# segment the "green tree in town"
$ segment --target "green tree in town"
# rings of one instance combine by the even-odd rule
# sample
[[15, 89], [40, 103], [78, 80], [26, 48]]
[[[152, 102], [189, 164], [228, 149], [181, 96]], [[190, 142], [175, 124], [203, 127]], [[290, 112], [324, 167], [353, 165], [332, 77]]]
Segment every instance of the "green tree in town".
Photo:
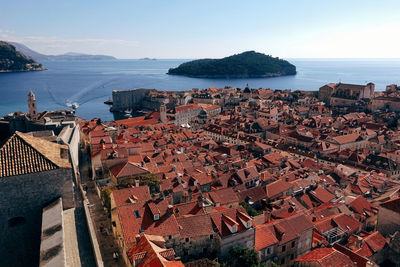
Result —
[[231, 258], [230, 256], [229, 264], [227, 265], [234, 267], [242, 267], [246, 266], [251, 267], [258, 267], [260, 265], [257, 253], [254, 249], [250, 249], [242, 247], [234, 247], [229, 251]]

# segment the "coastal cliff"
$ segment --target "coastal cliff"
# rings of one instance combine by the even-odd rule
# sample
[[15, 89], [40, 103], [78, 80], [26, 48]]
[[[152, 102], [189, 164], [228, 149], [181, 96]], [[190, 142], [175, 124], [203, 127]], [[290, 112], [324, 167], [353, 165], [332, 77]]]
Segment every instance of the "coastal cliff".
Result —
[[296, 75], [296, 67], [287, 61], [274, 57], [253, 51], [248, 51], [242, 53], [220, 59], [203, 59], [195, 60], [181, 64], [176, 68], [170, 68], [167, 74], [174, 75], [179, 75], [200, 78], [253, 78], [274, 77], [288, 75]]
[[6, 42], [0, 41], [0, 72], [15, 72], [34, 71], [45, 70], [45, 68], [39, 63], [17, 51], [14, 46]]

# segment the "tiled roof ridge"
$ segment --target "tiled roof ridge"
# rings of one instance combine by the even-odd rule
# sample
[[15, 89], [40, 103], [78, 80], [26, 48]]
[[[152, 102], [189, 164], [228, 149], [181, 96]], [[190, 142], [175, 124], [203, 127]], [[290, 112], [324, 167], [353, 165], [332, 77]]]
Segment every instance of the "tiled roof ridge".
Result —
[[[26, 143], [41, 155], [54, 164], [58, 167], [61, 168], [71, 168], [68, 158], [64, 160], [64, 159], [57, 163], [58, 162], [45, 155], [46, 151], [42, 151], [39, 144], [38, 143], [38, 147], [37, 147], [31, 143], [29, 139], [35, 139], [39, 142], [44, 143], [42, 144], [47, 144], [54, 147], [63, 148], [69, 150], [69, 146], [56, 143], [55, 143], [39, 138], [24, 134], [24, 133], [16, 131], [16, 133]], [[66, 164], [64, 164], [61, 161], [65, 161]]]
[[[16, 131], [15, 133], [18, 137], [22, 139], [22, 141], [36, 151], [43, 157], [49, 161], [53, 164], [58, 168], [61, 167], [58, 165], [50, 159], [45, 155], [42, 153], [34, 146], [28, 141], [25, 139], [25, 135], [23, 133]], [[42, 140], [48, 142], [50, 141]]]
[[[25, 137], [18, 132], [16, 132], [6, 141], [0, 149], [0, 158], [2, 162], [0, 172], [0, 177], [7, 177], [12, 176], [21, 175], [43, 171], [48, 170], [52, 170], [58, 168], [59, 166], [45, 156], [28, 142], [23, 138]], [[17, 142], [19, 142], [28, 147], [28, 149], [24, 149], [24, 152], [30, 154], [30, 157], [21, 158], [21, 159], [7, 157], [10, 154], [12, 148], [15, 147], [22, 148], [22, 146]], [[42, 164], [40, 165], [34, 165], [36, 166], [29, 165], [29, 162], [22, 162], [26, 160]], [[24, 168], [22, 169], [16, 170], [16, 166], [20, 164]], [[14, 156], [18, 156], [19, 153], [15, 153]], [[4, 166], [8, 162], [8, 166]], [[13, 165], [15, 166], [10, 166], [10, 164]], [[7, 158], [10, 160], [5, 160]]]
[[332, 249], [330, 253], [325, 255], [317, 261], [321, 261], [325, 258], [329, 256], [334, 253], [341, 253], [341, 252], [332, 247], [329, 247]]

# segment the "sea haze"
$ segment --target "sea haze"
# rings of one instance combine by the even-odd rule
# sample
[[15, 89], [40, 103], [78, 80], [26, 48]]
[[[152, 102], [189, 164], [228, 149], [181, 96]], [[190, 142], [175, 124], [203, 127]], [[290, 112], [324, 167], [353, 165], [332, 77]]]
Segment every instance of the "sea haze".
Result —
[[67, 103], [78, 103], [77, 115], [87, 119], [98, 117], [104, 120], [112, 120], [113, 116], [109, 111], [109, 106], [102, 103], [111, 97], [112, 90], [123, 90], [135, 88], [154, 88], [160, 90], [187, 90], [192, 88], [223, 87], [228, 85], [243, 88], [248, 83], [251, 88], [256, 88], [316, 90], [323, 85], [330, 82], [339, 82], [361, 84], [369, 82], [375, 83], [377, 92], [384, 90], [386, 85], [395, 83], [400, 84], [400, 59], [339, 59], [289, 59], [289, 62], [297, 66], [297, 75], [271, 78], [235, 79], [209, 79], [191, 78], [166, 74], [169, 68], [176, 67], [187, 60], [169, 60], [126, 60], [104, 61], [40, 61], [49, 70], [36, 72], [12, 73], [0, 73], [0, 116], [19, 110], [27, 113], [26, 101], [29, 90], [33, 90], [36, 95], [39, 111], [67, 108]]

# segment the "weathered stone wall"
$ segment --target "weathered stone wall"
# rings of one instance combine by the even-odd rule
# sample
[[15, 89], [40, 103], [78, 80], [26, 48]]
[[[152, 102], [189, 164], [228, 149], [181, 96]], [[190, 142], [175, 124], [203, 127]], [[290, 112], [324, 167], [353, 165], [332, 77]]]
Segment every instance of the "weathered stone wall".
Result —
[[[174, 244], [173, 248], [177, 256], [181, 257], [182, 261], [186, 261], [208, 257], [215, 258], [219, 253], [219, 246], [220, 248], [219, 240], [216, 233], [210, 233], [210, 235], [203, 236], [199, 237], [191, 238], [186, 242], [186, 238], [181, 238], [180, 241]], [[211, 238], [212, 235], [212, 240]]]
[[147, 93], [155, 89], [145, 89], [141, 88], [139, 89], [135, 89], [123, 91], [114, 90], [112, 93], [113, 103], [113, 107], [112, 105], [111, 111], [123, 111], [127, 109], [130, 109], [138, 107], [141, 103]]
[[237, 246], [250, 248], [254, 248], [255, 244], [255, 228], [251, 228], [246, 231], [230, 235], [231, 236], [224, 237], [221, 241], [221, 247], [220, 249], [222, 257], [226, 257], [230, 255], [229, 254], [230, 249]]
[[312, 246], [313, 236], [313, 228], [312, 228], [300, 233], [299, 234], [299, 238], [297, 244], [297, 250], [296, 255], [297, 257], [307, 253], [311, 250]]
[[391, 210], [385, 208], [380, 206], [379, 208], [378, 215], [377, 229], [382, 235], [386, 237], [390, 234], [392, 234], [396, 232], [396, 231], [400, 231], [400, 214]]
[[[63, 197], [63, 207], [66, 209], [74, 207], [74, 200], [72, 180], [72, 169], [58, 169], [54, 170], [18, 176], [0, 178], [0, 239], [0, 266], [37, 266], [39, 263], [39, 256], [41, 229], [42, 208], [59, 197]], [[17, 224], [10, 225], [14, 218], [19, 218]]]

